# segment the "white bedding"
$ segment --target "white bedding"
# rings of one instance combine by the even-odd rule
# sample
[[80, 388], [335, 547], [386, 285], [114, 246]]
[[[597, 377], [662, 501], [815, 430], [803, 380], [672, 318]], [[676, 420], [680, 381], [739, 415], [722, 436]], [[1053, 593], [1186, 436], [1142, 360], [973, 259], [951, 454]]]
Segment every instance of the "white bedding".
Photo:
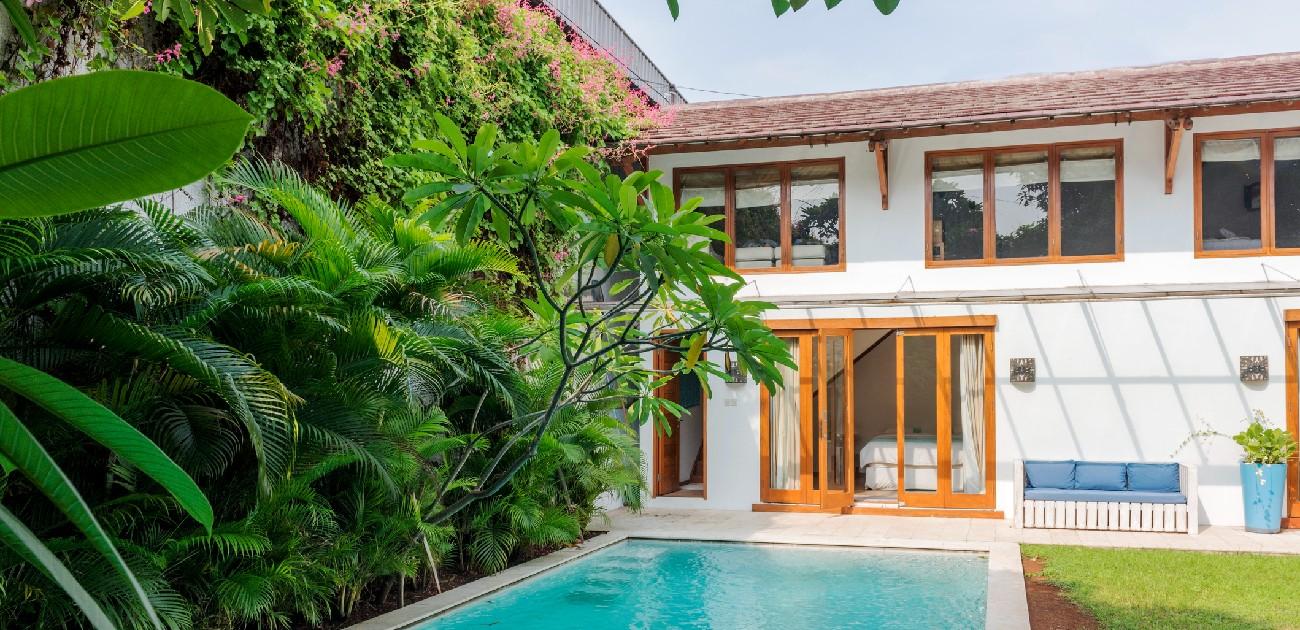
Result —
[[[858, 463], [864, 473], [866, 490], [897, 490], [897, 471], [898, 449], [895, 437], [891, 435], [882, 435], [871, 439], [860, 451]], [[904, 441], [905, 455], [904, 483], [906, 489], [931, 490], [937, 488], [937, 439], [933, 436], [916, 435], [907, 437]], [[962, 442], [960, 438], [953, 438], [952, 451], [955, 455], [953, 478], [954, 487], [959, 485], [961, 464], [960, 457]]]

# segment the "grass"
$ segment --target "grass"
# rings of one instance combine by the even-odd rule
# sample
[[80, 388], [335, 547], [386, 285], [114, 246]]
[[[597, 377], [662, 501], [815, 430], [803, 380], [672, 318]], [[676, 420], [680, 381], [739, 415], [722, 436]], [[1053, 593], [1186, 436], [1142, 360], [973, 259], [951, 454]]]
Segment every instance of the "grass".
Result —
[[1300, 628], [1300, 556], [1206, 553], [1167, 550], [1107, 549], [1062, 546], [1024, 545], [1021, 552], [1044, 561], [1043, 577], [1064, 590], [1068, 597], [1091, 613], [1105, 628], [1135, 629], [1168, 628]]

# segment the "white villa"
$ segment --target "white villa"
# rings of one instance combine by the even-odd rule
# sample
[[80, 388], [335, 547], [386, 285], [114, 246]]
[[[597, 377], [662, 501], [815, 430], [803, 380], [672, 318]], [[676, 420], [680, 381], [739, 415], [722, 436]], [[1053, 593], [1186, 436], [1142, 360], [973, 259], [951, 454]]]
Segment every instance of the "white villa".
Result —
[[[733, 244], [713, 243], [715, 253], [749, 279], [746, 295], [779, 304], [768, 323], [787, 341], [801, 367], [786, 372], [784, 389], [770, 396], [752, 382], [711, 382], [707, 400], [697, 382], [678, 381], [665, 392], [692, 410], [670, 437], [643, 425], [640, 435], [651, 482], [650, 507], [1013, 518], [1017, 459], [1186, 464], [1196, 470], [1193, 509], [1202, 524], [1240, 525], [1243, 517], [1237, 446], [1228, 438], [1189, 439], [1196, 430], [1236, 433], [1255, 409], [1296, 432], [1298, 407], [1296, 342], [1300, 318], [1300, 64], [1299, 53], [827, 94], [682, 105], [672, 123], [648, 134], [648, 168], [664, 171], [682, 199], [702, 196], [705, 210], [723, 215]], [[1288, 524], [1300, 525], [1295, 462], [1289, 471]]]

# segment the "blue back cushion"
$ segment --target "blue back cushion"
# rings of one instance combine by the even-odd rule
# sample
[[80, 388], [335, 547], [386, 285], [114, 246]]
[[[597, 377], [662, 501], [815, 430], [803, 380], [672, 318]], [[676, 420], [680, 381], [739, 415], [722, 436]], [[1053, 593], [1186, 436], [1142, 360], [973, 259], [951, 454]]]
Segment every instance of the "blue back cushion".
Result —
[[1074, 487], [1075, 469], [1075, 464], [1074, 460], [1050, 461], [1031, 461], [1024, 462], [1028, 486], [1039, 488], [1061, 488], [1066, 489]]
[[1100, 490], [1121, 491], [1127, 489], [1127, 466], [1123, 463], [1089, 462], [1077, 462], [1075, 469], [1075, 488], [1085, 490]]
[[1127, 467], [1129, 489], [1137, 491], [1170, 492], [1180, 492], [1179, 465], [1175, 463], [1129, 463]]

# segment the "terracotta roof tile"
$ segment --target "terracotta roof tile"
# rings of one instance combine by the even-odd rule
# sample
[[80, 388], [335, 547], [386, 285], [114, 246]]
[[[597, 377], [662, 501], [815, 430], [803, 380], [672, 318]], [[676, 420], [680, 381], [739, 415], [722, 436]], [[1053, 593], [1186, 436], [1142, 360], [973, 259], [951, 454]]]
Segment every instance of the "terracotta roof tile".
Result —
[[646, 132], [639, 141], [651, 145], [659, 145], [860, 132], [960, 124], [1238, 104], [1256, 102], [1300, 99], [1300, 53], [1275, 54], [1068, 73], [1027, 75], [997, 80], [923, 85], [848, 92], [707, 102], [679, 106], [672, 123]]

